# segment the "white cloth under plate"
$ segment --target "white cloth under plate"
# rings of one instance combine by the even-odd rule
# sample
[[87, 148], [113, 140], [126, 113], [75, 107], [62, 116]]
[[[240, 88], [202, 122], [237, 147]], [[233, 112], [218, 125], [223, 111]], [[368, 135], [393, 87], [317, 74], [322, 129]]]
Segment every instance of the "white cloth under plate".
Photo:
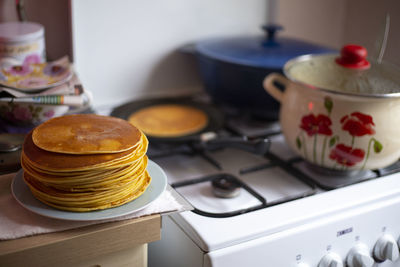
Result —
[[45, 217], [34, 213], [21, 206], [14, 198], [11, 193], [11, 183], [16, 173], [9, 174], [0, 176], [0, 240], [4, 240], [13, 239], [40, 234], [60, 231], [101, 223], [136, 218], [153, 214], [161, 214], [171, 212], [178, 212], [186, 210], [185, 206], [180, 203], [173, 195], [169, 189], [165, 190], [162, 195], [147, 207], [131, 214], [112, 219], [93, 221], [67, 221]]

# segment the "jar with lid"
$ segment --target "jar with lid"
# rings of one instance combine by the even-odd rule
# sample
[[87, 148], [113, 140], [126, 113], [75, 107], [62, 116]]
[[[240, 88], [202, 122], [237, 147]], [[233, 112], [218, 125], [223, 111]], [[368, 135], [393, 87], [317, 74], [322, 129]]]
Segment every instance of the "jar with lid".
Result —
[[13, 65], [20, 65], [28, 63], [40, 63], [45, 62], [45, 48], [44, 27], [38, 23], [30, 22], [2, 22], [0, 25], [0, 67], [5, 67]]

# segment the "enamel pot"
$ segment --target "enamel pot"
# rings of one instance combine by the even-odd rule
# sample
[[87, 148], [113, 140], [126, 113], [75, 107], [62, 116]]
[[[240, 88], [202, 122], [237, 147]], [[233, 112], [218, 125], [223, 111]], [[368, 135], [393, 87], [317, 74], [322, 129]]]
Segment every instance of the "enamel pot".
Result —
[[290, 59], [300, 55], [313, 53], [314, 54], [325, 53], [332, 50], [322, 46], [291, 38], [281, 37], [277, 37], [276, 31], [282, 28], [276, 25], [267, 25], [262, 28], [267, 33], [264, 35], [248, 35], [228, 37], [218, 37], [201, 40], [192, 45], [182, 48], [181, 51], [192, 54], [195, 56], [205, 90], [215, 104], [225, 106], [229, 108], [234, 108], [240, 112], [246, 112], [261, 118], [272, 120], [278, 120], [279, 110], [279, 103], [265, 92], [262, 86], [262, 82], [266, 75], [273, 72], [282, 72], [283, 65]]
[[[367, 51], [363, 47], [356, 45], [347, 45], [341, 49], [341, 55], [332, 54], [320, 55], [306, 55], [295, 58], [287, 62], [284, 67], [284, 76], [278, 73], [268, 74], [263, 83], [265, 90], [281, 104], [280, 111], [280, 124], [287, 143], [294, 151], [312, 165], [332, 170], [345, 171], [377, 169], [388, 166], [399, 160], [400, 152], [400, 68], [385, 62], [375, 62], [367, 57]], [[285, 90], [281, 91], [275, 83], [284, 84]]]

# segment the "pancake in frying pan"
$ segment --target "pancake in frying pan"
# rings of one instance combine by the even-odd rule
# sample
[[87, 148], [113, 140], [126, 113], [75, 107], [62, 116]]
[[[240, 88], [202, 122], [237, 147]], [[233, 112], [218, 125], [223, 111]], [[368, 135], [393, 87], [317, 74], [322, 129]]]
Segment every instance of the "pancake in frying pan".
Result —
[[205, 112], [197, 108], [185, 105], [173, 104], [161, 104], [144, 108], [137, 111], [130, 115], [128, 119], [129, 122], [144, 132], [146, 135], [154, 137], [179, 137], [195, 133], [205, 128], [208, 123], [208, 117]]

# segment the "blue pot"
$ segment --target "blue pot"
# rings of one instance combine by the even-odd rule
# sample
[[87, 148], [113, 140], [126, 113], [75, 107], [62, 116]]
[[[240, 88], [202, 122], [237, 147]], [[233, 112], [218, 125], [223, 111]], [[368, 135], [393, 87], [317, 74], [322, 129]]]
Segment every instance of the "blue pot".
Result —
[[266, 36], [254, 36], [223, 38], [215, 38], [202, 41], [195, 44], [192, 51], [196, 56], [199, 67], [200, 73], [204, 83], [205, 89], [215, 103], [236, 108], [240, 111], [247, 112], [257, 116], [270, 120], [277, 120], [279, 111], [279, 103], [264, 91], [262, 84], [263, 79], [271, 72], [281, 72], [284, 65], [288, 60], [301, 55], [308, 54], [317, 54], [331, 52], [335, 50], [298, 40], [287, 38], [275, 38], [275, 34], [281, 27], [274, 25], [268, 25], [263, 27], [267, 34]]

